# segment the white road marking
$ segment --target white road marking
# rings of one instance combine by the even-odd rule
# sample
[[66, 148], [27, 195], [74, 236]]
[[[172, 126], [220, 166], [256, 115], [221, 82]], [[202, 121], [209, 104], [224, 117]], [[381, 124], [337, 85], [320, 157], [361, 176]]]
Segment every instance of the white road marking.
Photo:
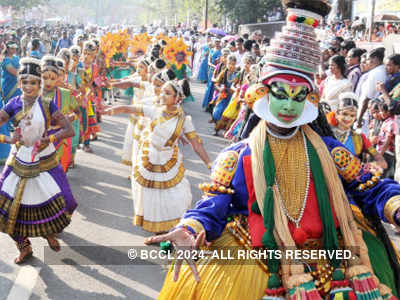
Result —
[[27, 300], [29, 299], [36, 284], [38, 277], [39, 273], [38, 269], [31, 266], [23, 266], [20, 270], [7, 298], [7, 300]]

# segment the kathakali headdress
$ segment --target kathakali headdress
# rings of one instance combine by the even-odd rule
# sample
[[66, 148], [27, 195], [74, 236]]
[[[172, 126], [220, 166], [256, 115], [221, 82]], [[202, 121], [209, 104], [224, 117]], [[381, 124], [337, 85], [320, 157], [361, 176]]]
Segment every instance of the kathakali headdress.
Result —
[[[280, 127], [289, 128], [300, 126], [314, 121], [318, 115], [319, 94], [313, 80], [315, 74], [320, 63], [321, 53], [315, 30], [329, 10], [330, 8], [327, 0], [282, 0], [283, 4], [287, 9], [287, 22], [281, 32], [277, 32], [266, 50], [266, 54], [263, 59], [265, 63], [264, 68], [261, 74], [260, 82], [268, 88], [268, 94], [256, 101], [253, 108], [255, 113], [261, 118]], [[285, 99], [293, 101], [286, 106], [282, 103]]]

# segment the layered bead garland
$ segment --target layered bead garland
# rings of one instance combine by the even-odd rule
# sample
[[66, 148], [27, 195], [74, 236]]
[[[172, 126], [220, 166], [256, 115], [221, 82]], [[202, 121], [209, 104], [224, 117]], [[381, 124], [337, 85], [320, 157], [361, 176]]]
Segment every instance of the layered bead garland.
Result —
[[295, 14], [289, 14], [287, 18], [287, 21], [296, 23], [305, 24], [311, 26], [315, 28], [318, 27], [319, 23], [319, 22], [317, 19], [309, 17], [299, 16]]

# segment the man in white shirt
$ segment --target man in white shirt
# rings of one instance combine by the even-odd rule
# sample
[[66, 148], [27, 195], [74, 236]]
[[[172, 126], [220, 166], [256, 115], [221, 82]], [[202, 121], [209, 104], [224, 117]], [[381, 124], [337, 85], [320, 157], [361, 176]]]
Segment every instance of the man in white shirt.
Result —
[[29, 55], [28, 50], [28, 45], [31, 41], [32, 37], [31, 30], [32, 29], [28, 28], [25, 34], [22, 36], [20, 44], [21, 44], [21, 52], [22, 56], [25, 56]]
[[363, 134], [368, 134], [368, 114], [364, 113], [367, 111], [369, 101], [379, 96], [379, 92], [376, 87], [378, 82], [385, 82], [387, 78], [385, 67], [383, 64], [385, 48], [377, 48], [368, 53], [367, 63], [370, 67], [370, 71], [368, 72], [368, 76], [362, 86], [359, 109], [357, 127], [362, 128]]

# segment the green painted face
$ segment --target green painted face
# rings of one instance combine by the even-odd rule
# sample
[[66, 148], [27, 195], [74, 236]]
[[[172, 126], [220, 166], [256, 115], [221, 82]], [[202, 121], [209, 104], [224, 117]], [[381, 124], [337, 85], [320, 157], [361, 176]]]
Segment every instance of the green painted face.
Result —
[[308, 87], [303, 85], [295, 86], [290, 86], [289, 84], [282, 82], [273, 82], [270, 87], [269, 96], [269, 107], [270, 111], [273, 115], [276, 118], [281, 122], [289, 124], [295, 121], [302, 115], [304, 108], [307, 95], [309, 91]]

